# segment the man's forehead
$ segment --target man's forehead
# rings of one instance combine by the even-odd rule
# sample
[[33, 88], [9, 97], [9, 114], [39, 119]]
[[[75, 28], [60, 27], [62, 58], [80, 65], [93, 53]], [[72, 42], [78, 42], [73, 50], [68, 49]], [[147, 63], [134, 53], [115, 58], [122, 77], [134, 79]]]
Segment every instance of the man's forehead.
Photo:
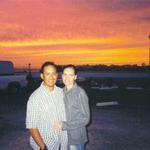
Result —
[[56, 72], [56, 68], [52, 65], [50, 65], [45, 67], [44, 66], [44, 71], [49, 71]]

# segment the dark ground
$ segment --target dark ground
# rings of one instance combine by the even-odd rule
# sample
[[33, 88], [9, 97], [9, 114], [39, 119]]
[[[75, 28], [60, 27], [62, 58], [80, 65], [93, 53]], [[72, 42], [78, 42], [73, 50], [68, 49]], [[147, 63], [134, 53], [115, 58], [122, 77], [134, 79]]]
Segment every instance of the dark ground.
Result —
[[[150, 109], [142, 107], [134, 107], [118, 105], [119, 106], [99, 107], [92, 106], [91, 111], [91, 123], [88, 127], [89, 137], [89, 142], [87, 145], [87, 150], [150, 150]], [[26, 101], [28, 96], [25, 90], [23, 93], [15, 95], [13, 94], [0, 93], [0, 150], [30, 150], [28, 142], [28, 138], [29, 134], [25, 128], [25, 119]]]

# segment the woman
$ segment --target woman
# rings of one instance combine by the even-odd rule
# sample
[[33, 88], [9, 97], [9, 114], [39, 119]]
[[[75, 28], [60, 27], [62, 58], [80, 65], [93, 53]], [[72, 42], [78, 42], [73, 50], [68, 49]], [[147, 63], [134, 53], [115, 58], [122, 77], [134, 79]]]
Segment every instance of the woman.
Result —
[[77, 77], [77, 71], [74, 65], [69, 65], [64, 68], [62, 76], [62, 79], [65, 86], [63, 89], [64, 93], [64, 98], [66, 113], [66, 117], [67, 121], [64, 121], [56, 123], [54, 127], [57, 130], [67, 130], [68, 136], [68, 140], [69, 150], [84, 150], [85, 148], [85, 144], [88, 140], [87, 135], [86, 126], [89, 122], [90, 115], [89, 108], [88, 98], [86, 92], [81, 87], [77, 85], [76, 81]]

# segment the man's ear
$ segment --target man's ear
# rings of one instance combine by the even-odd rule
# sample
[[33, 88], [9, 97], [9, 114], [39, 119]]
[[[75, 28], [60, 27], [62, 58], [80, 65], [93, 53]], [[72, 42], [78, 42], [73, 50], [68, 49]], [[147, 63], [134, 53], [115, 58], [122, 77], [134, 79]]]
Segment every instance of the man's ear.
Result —
[[43, 73], [41, 73], [40, 76], [43, 81]]

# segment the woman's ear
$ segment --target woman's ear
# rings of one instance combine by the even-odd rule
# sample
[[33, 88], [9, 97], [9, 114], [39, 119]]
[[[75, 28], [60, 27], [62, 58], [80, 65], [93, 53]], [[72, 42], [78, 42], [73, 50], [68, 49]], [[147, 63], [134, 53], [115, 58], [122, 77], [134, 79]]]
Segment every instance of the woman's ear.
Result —
[[75, 81], [77, 79], [77, 75], [75, 75]]

